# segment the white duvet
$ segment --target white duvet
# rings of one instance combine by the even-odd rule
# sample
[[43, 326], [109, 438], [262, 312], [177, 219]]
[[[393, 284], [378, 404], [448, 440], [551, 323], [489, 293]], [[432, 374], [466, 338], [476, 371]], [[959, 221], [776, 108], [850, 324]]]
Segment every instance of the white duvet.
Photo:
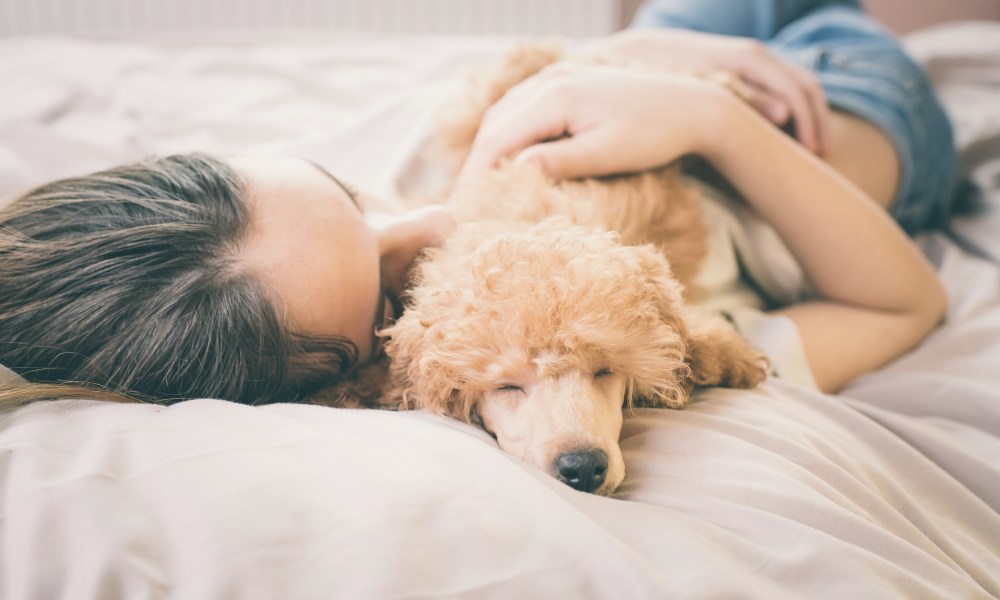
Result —
[[[952, 300], [947, 322], [914, 352], [859, 380], [838, 396], [824, 396], [793, 380], [774, 378], [756, 391], [709, 390], [685, 411], [636, 410], [621, 435], [628, 476], [614, 499], [581, 494], [499, 451], [491, 438], [474, 428], [429, 414], [359, 411], [290, 404], [250, 407], [205, 399], [168, 407], [71, 402], [36, 404], [0, 418], [0, 598], [26, 598], [745, 598], [1000, 598], [1000, 214], [1000, 25], [971, 25], [930, 32], [910, 40], [915, 52], [928, 62], [957, 121], [968, 168], [984, 184], [993, 207], [978, 216], [958, 219], [952, 234], [928, 234], [919, 241], [938, 267]], [[86, 172], [156, 153], [194, 150], [248, 153], [292, 153], [320, 160], [336, 173], [390, 195], [410, 183], [413, 153], [425, 135], [433, 108], [455, 90], [469, 66], [496, 57], [510, 40], [459, 38], [377, 38], [331, 34], [324, 37], [254, 40], [150, 41], [35, 39], [0, 40], [0, 196], [54, 177]], [[790, 365], [795, 361], [794, 337], [766, 322], [750, 334]]]

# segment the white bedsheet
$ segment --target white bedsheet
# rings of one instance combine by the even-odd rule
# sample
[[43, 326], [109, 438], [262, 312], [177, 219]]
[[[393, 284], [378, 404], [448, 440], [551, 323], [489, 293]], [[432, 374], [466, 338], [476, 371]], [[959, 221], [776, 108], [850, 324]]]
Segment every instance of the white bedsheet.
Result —
[[[952, 301], [947, 323], [916, 350], [833, 397], [775, 378], [756, 391], [709, 390], [685, 411], [641, 410], [626, 420], [622, 441], [628, 476], [613, 500], [579, 493], [501, 452], [489, 437], [472, 427], [426, 414], [342, 410], [302, 405], [242, 406], [207, 399], [168, 407], [67, 402], [32, 405], [0, 419], [0, 598], [572, 598], [1000, 598], [1000, 267], [994, 254], [1000, 231], [968, 218], [957, 222], [953, 235], [931, 234], [920, 241], [938, 266]], [[381, 193], [393, 194], [427, 128], [434, 106], [456, 89], [469, 65], [498, 56], [507, 39], [377, 38], [332, 34], [323, 38], [200, 41], [0, 40], [0, 196], [54, 177], [82, 173], [155, 153], [190, 151], [304, 154]], [[1000, 66], [990, 66], [1000, 25], [945, 29], [911, 41], [944, 87], [997, 94]], [[998, 106], [945, 93], [966, 142], [1000, 136]], [[996, 182], [982, 174], [999, 154], [987, 153], [967, 166], [993, 189], [985, 196], [1000, 205]], [[965, 66], [949, 70], [945, 53]]]

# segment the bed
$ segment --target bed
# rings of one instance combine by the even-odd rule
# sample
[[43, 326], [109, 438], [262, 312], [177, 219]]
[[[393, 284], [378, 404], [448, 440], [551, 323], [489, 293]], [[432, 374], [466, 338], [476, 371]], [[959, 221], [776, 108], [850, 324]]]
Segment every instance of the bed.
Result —
[[[686, 411], [639, 409], [626, 420], [622, 440], [627, 479], [612, 499], [579, 493], [500, 451], [488, 435], [472, 427], [427, 413], [367, 411], [289, 404], [250, 407], [205, 398], [168, 407], [68, 401], [31, 405], [0, 417], [0, 598], [728, 598], [1000, 598], [1000, 24], [972, 22], [924, 30], [906, 38], [910, 48], [928, 67], [955, 121], [974, 208], [956, 217], [948, 231], [922, 235], [917, 241], [936, 266], [951, 298], [947, 320], [919, 348], [834, 395], [822, 395], [796, 379], [772, 378], [758, 391], [705, 390]], [[80, 174], [154, 154], [188, 151], [303, 155], [384, 195], [412, 190], [422, 176], [418, 154], [438, 105], [457, 91], [470, 67], [496, 59], [512, 41], [506, 37], [412, 37], [330, 33], [186, 39], [180, 34], [147, 39], [31, 37], [0, 39], [0, 198], [51, 178]]]

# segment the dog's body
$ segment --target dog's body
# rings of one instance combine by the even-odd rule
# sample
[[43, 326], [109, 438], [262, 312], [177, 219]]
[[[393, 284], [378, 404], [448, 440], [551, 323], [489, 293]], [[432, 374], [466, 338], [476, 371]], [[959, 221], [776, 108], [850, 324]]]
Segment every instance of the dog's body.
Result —
[[[481, 426], [495, 436], [501, 448], [543, 469], [580, 490], [610, 494], [624, 479], [624, 466], [618, 444], [625, 406], [684, 407], [694, 386], [754, 387], [765, 378], [765, 361], [725, 320], [701, 314], [685, 303], [685, 295], [708, 249], [698, 193], [685, 184], [676, 165], [622, 177], [555, 182], [533, 169], [505, 166], [488, 173], [464, 189], [454, 208], [460, 227], [442, 248], [430, 250], [417, 266], [403, 317], [382, 332], [392, 366], [387, 401], [444, 414]], [[455, 166], [467, 155], [486, 109], [510, 87], [561, 57], [552, 46], [530, 46], [517, 49], [498, 70], [478, 79], [467, 98], [445, 112], [450, 118], [438, 132], [437, 143], [448, 151]], [[371, 367], [361, 384], [380, 368]]]

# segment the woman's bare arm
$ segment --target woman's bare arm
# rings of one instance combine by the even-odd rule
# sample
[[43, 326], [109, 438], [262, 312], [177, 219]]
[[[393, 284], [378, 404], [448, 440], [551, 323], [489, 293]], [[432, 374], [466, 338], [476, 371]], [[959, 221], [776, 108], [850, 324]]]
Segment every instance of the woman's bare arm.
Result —
[[771, 223], [799, 261], [820, 299], [777, 310], [794, 321], [799, 329], [812, 370], [821, 389], [834, 392], [855, 377], [880, 366], [915, 346], [943, 317], [947, 304], [945, 293], [931, 266], [880, 205], [835, 169], [809, 153], [737, 101], [724, 101], [728, 106], [721, 111], [726, 140], [709, 145], [702, 151], [767, 221]]

